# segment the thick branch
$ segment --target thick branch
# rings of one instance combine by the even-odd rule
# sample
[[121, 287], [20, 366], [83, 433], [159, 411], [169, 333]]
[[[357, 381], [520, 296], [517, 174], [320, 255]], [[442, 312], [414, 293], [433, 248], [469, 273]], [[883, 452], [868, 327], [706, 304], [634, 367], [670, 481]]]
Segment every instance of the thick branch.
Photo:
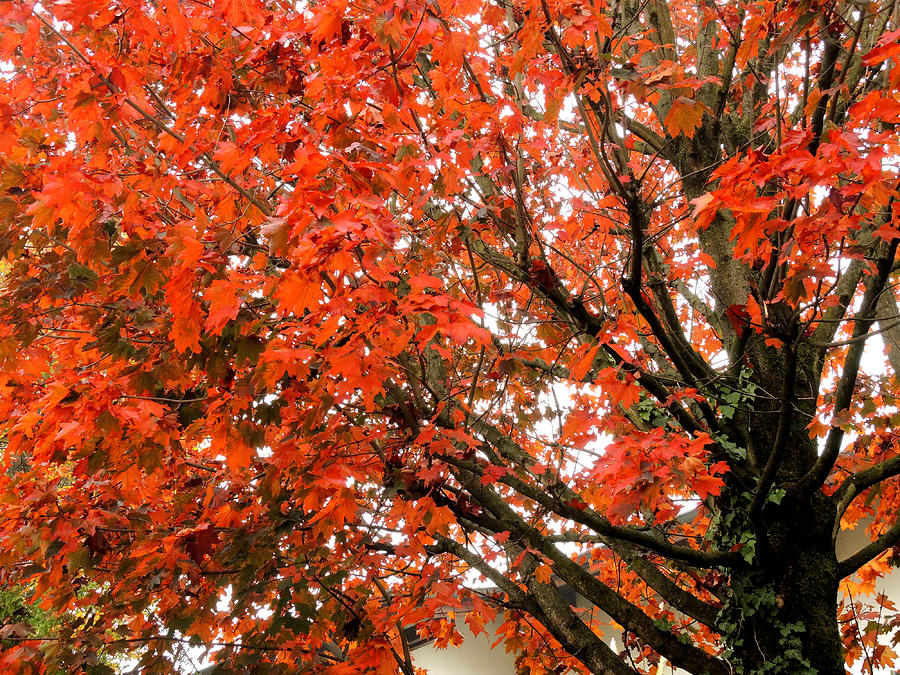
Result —
[[[900, 377], [900, 325], [895, 321], [884, 318], [879, 318], [879, 327], [885, 347], [889, 364], [893, 370], [895, 378]], [[879, 296], [878, 305], [878, 317], [896, 317], [900, 312], [895, 294], [893, 289], [887, 289]]]
[[[575, 332], [595, 338], [602, 334], [605, 324], [603, 319], [592, 314], [582, 302], [574, 297], [558, 282], [554, 286], [538, 285], [529, 276], [526, 270], [521, 269], [513, 260], [495, 250], [480, 240], [472, 239], [470, 244], [474, 253], [491, 266], [507, 274], [512, 278], [528, 285], [538, 295], [547, 300], [562, 320], [571, 325]], [[611, 365], [618, 367], [638, 378], [638, 383], [660, 403], [664, 409], [668, 411], [681, 427], [690, 433], [697, 433], [703, 431], [702, 427], [685, 408], [676, 401], [671, 400], [671, 391], [654, 375], [642, 371], [632, 363], [625, 361], [609, 343], [602, 343], [602, 352]]]
[[662, 154], [667, 146], [668, 141], [648, 127], [624, 115], [619, 118], [623, 121], [626, 128], [641, 140], [651, 146], [656, 153]]
[[810, 153], [815, 155], [819, 146], [824, 125], [826, 111], [830, 95], [826, 91], [830, 89], [835, 77], [836, 65], [841, 47], [840, 42], [829, 34], [826, 28], [825, 42], [820, 68], [819, 78], [817, 86], [822, 95], [812, 116], [811, 123], [812, 139], [809, 146]]
[[670, 605], [690, 617], [715, 630], [717, 625], [716, 617], [718, 609], [677, 584], [652, 563], [638, 554], [629, 553], [623, 545], [614, 542], [611, 548], [628, 562], [630, 569], [636, 574], [651, 588], [655, 591]]
[[697, 673], [723, 674], [730, 672], [724, 664], [697, 647], [682, 642], [674, 635], [657, 627], [651, 618], [552, 545], [544, 540], [531, 541], [545, 555], [553, 561], [553, 568], [556, 573], [566, 580], [582, 595], [601, 607], [614, 619], [628, 629], [644, 638], [658, 652], [677, 665]]
[[886, 460], [852, 475], [845, 480], [831, 498], [837, 506], [836, 526], [840, 521], [842, 514], [854, 499], [869, 488], [891, 477], [900, 475], [900, 455], [896, 455]]
[[785, 350], [784, 379], [781, 406], [774, 445], [770, 453], [763, 471], [756, 491], [753, 496], [749, 510], [752, 519], [756, 516], [767, 498], [770, 489], [774, 483], [777, 472], [787, 447], [790, 428], [792, 423], [797, 374], [797, 351], [795, 345], [788, 345]]
[[881, 536], [848, 558], [838, 563], [838, 578], [843, 578], [854, 573], [860, 568], [881, 554], [888, 549], [900, 542], [900, 520], [898, 520], [890, 529]]

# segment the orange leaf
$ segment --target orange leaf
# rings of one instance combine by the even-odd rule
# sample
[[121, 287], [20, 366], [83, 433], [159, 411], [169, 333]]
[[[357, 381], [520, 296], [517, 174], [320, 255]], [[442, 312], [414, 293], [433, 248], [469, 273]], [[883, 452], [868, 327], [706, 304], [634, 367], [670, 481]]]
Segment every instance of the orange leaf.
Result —
[[321, 300], [323, 296], [319, 280], [313, 282], [296, 273], [289, 272], [280, 278], [274, 297], [283, 308], [298, 317], [302, 317], [306, 311], [315, 308]]
[[706, 107], [703, 103], [681, 96], [676, 98], [664, 120], [664, 125], [670, 136], [676, 136], [680, 133], [692, 139], [696, 130], [701, 124]]
[[237, 317], [241, 305], [241, 301], [236, 292], [237, 288], [234, 284], [226, 280], [217, 280], [212, 282], [206, 292], [205, 297], [210, 303], [209, 312], [206, 323], [206, 330], [212, 334], [218, 334], [227, 323]]
[[174, 319], [171, 333], [175, 348], [179, 352], [199, 352], [200, 342], [200, 336], [202, 328], [202, 312], [197, 303], [193, 302], [177, 314]]
[[552, 569], [547, 565], [541, 565], [536, 569], [534, 574], [536, 579], [541, 583], [547, 583], [551, 580], [552, 576]]

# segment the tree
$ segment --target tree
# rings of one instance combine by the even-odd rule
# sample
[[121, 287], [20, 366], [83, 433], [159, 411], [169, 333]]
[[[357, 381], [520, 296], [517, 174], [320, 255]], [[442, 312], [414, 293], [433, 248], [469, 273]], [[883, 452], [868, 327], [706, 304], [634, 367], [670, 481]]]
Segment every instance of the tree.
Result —
[[[168, 672], [180, 646], [206, 646], [224, 670], [413, 673], [407, 630], [447, 643], [460, 639], [443, 609], [466, 606], [474, 631], [497, 615], [524, 672], [651, 673], [660, 656], [691, 673], [844, 673], [845, 662], [890, 663], [896, 654], [878, 640], [899, 624], [888, 603], [867, 621], [856, 598], [839, 603], [838, 586], [854, 574], [864, 590], [890, 567], [898, 541], [900, 312], [897, 305], [900, 7], [897, 2], [580, 0], [264, 1], [15, 0], [3, 3], [0, 27], [0, 250], [5, 258], [0, 295], [0, 411], [6, 468], [0, 501], [0, 569], [5, 580], [32, 589], [46, 612], [76, 616], [47, 639], [4, 633], [5, 663], [30, 663], [36, 671], [90, 664], [98, 653], [132, 652], [145, 672]], [[623, 626], [630, 650], [618, 655], [565, 599], [564, 584]], [[834, 550], [837, 531], [867, 521], [870, 543], [841, 561]]]

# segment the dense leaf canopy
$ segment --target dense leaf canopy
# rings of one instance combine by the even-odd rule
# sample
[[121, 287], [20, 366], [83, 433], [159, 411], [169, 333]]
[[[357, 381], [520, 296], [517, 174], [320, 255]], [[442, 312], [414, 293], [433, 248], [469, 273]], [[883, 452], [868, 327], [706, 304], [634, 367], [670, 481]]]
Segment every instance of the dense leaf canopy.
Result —
[[[898, 524], [900, 319], [897, 303], [900, 7], [896, 1], [599, 0], [71, 0], [15, 1], [0, 3], [0, 435], [0, 580], [61, 621], [37, 635], [29, 622], [3, 620], [1, 664], [44, 671], [98, 668], [119, 653], [146, 672], [171, 672], [186, 648], [203, 646], [224, 671], [413, 673], [409, 636], [458, 643], [452, 609], [477, 633], [493, 621], [524, 672], [653, 672], [661, 657], [693, 673], [843, 671], [844, 662], [891, 663], [892, 606], [871, 609], [860, 600], [889, 568]], [[835, 534], [856, 525], [870, 544], [839, 561]], [[598, 637], [613, 622], [625, 631], [626, 653], [619, 654]], [[561, 586], [575, 589], [596, 612], [573, 611]]]

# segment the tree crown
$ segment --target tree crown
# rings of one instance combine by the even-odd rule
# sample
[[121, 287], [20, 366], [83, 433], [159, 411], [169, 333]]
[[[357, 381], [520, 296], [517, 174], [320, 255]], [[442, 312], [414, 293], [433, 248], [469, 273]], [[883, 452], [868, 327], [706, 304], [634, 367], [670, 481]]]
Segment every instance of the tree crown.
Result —
[[[406, 629], [447, 644], [459, 636], [442, 609], [465, 607], [473, 631], [500, 616], [502, 638], [531, 672], [653, 670], [660, 656], [694, 673], [757, 672], [746, 626], [775, 625], [786, 646], [771, 672], [826, 671], [808, 641], [819, 615], [794, 605], [789, 583], [821, 566], [836, 640], [836, 583], [861, 569], [852, 590], [871, 590], [897, 540], [897, 373], [900, 357], [896, 280], [900, 29], [897, 2], [484, 0], [160, 2], [3, 2], [0, 122], [0, 401], [6, 469], [0, 502], [0, 571], [49, 611], [70, 616], [47, 637], [6, 626], [7, 656], [46, 668], [98, 664], [102, 654], [130, 653], [148, 671], [165, 671], [186, 645], [206, 645], [225, 668], [264, 663], [328, 672], [413, 672]], [[874, 642], [894, 621], [889, 611], [865, 624], [859, 602], [843, 604], [845, 659], [890, 662], [894, 652]], [[630, 650], [625, 661], [598, 637], [599, 626], [570, 607], [558, 585], [572, 587], [627, 631]], [[834, 533], [864, 518], [871, 522], [869, 544], [843, 561], [834, 556]], [[489, 593], [464, 584], [474, 574], [493, 584]]]

